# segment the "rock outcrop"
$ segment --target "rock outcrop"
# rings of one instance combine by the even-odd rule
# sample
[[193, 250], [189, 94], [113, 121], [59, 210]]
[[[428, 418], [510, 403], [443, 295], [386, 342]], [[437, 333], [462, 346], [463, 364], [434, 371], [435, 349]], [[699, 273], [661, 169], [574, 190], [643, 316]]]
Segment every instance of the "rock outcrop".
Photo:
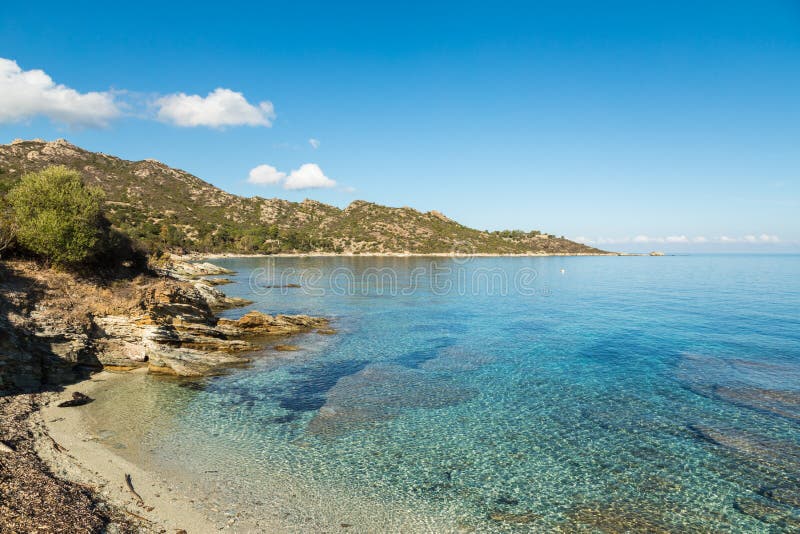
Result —
[[179, 260], [172, 257], [157, 260], [154, 264], [153, 267], [156, 272], [165, 276], [169, 276], [178, 279], [194, 279], [205, 276], [209, 276], [229, 274], [234, 274], [233, 271], [223, 268], [208, 262], [200, 262], [192, 263]]
[[190, 263], [171, 257], [156, 261], [153, 266], [155, 272], [163, 276], [183, 281], [188, 282], [200, 293], [212, 310], [217, 311], [249, 305], [252, 301], [240, 298], [230, 297], [215, 287], [219, 283], [204, 277], [229, 274], [235, 274], [231, 271], [207, 262]]
[[132, 280], [116, 281], [107, 288], [66, 273], [40, 268], [25, 262], [5, 263], [0, 274], [0, 287], [3, 297], [0, 301], [0, 390], [32, 389], [43, 383], [53, 383], [75, 379], [80, 373], [105, 367], [122, 370], [146, 367], [152, 372], [191, 376], [213, 373], [224, 367], [248, 363], [247, 353], [263, 347], [265, 337], [285, 336], [328, 326], [328, 320], [306, 316], [272, 315], [253, 310], [237, 320], [216, 318], [214, 309], [231, 306], [231, 301], [217, 289], [209, 296], [208, 288], [199, 282], [140, 275]]

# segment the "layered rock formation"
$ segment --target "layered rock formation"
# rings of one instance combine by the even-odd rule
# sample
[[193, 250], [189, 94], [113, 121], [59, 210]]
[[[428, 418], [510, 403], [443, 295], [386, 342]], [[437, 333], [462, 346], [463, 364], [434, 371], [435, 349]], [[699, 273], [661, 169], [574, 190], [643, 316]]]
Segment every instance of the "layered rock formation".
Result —
[[[156, 261], [152, 266], [155, 272], [159, 275], [190, 283], [202, 296], [212, 310], [217, 311], [248, 305], [253, 303], [249, 300], [233, 297], [229, 297], [214, 286], [220, 285], [219, 280], [207, 277], [234, 273], [231, 271], [207, 262], [191, 263], [169, 257]], [[227, 279], [222, 283], [230, 283]]]
[[237, 320], [216, 318], [213, 310], [238, 303], [202, 281], [190, 281], [141, 275], [134, 278], [102, 284], [82, 279], [67, 273], [38, 268], [29, 262], [4, 263], [0, 275], [0, 390], [31, 389], [43, 384], [75, 379], [81, 373], [101, 368], [128, 369], [147, 367], [150, 371], [185, 376], [196, 376], [215, 372], [224, 367], [248, 362], [247, 352], [263, 347], [257, 338], [284, 336], [327, 326], [328, 320], [305, 316], [268, 315], [254, 310]]

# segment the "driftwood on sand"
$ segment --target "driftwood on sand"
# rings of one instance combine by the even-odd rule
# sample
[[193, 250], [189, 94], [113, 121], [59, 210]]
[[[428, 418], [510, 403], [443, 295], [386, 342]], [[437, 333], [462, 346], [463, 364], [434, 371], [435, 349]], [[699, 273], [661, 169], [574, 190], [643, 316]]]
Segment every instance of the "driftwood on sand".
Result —
[[54, 440], [48, 433], [47, 437], [51, 443], [53, 449], [57, 451], [57, 452], [66, 453], [68, 452], [68, 449], [67, 449]]
[[125, 476], [125, 482], [128, 489], [132, 494], [135, 498], [140, 506], [145, 504], [141, 497], [135, 490], [132, 483], [131, 475], [126, 473]]

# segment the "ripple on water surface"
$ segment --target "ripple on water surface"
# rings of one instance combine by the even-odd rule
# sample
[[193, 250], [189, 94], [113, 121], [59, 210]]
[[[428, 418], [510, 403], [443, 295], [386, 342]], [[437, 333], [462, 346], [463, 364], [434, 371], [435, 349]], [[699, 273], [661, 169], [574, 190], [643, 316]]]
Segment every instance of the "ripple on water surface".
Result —
[[[363, 294], [315, 296], [299, 291], [278, 296], [248, 294], [247, 270], [260, 266], [256, 260], [225, 260], [238, 273], [227, 292], [256, 300], [255, 308], [330, 315], [341, 333], [335, 336], [309, 336], [295, 343], [304, 349], [290, 356], [257, 358], [252, 368], [190, 384], [143, 376], [116, 386], [86, 408], [110, 445], [207, 492], [209, 507], [255, 520], [276, 522], [296, 531], [575, 531], [638, 532], [717, 531], [778, 532], [800, 529], [800, 317], [800, 257], [757, 258], [732, 256], [671, 258], [487, 258], [455, 267], [498, 269], [512, 277], [522, 267], [537, 269], [541, 292], [498, 295], [425, 292], [395, 296]], [[409, 274], [420, 263], [415, 259], [374, 260]], [[325, 273], [348, 259], [313, 260]], [[275, 268], [297, 268], [290, 259], [279, 259]], [[350, 266], [357, 270], [371, 266], [361, 258]]]

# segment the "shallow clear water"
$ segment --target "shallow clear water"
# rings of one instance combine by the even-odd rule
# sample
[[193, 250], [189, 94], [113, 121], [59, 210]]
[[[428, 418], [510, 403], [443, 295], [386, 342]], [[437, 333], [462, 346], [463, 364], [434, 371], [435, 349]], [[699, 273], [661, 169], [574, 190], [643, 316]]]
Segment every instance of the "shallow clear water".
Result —
[[[105, 393], [123, 402], [88, 405], [108, 443], [167, 473], [178, 473], [208, 496], [207, 506], [243, 520], [277, 522], [292, 531], [609, 531], [693, 531], [776, 532], [800, 529], [800, 256], [733, 256], [482, 258], [462, 261], [444, 258], [313, 258], [227, 259], [214, 262], [237, 271], [234, 284], [222, 287], [229, 294], [257, 301], [252, 307], [224, 313], [232, 318], [251, 310], [331, 316], [338, 335], [308, 334], [290, 341], [304, 349], [293, 353], [260, 352], [250, 368], [194, 383], [139, 376]], [[303, 288], [263, 288], [298, 281]]]

